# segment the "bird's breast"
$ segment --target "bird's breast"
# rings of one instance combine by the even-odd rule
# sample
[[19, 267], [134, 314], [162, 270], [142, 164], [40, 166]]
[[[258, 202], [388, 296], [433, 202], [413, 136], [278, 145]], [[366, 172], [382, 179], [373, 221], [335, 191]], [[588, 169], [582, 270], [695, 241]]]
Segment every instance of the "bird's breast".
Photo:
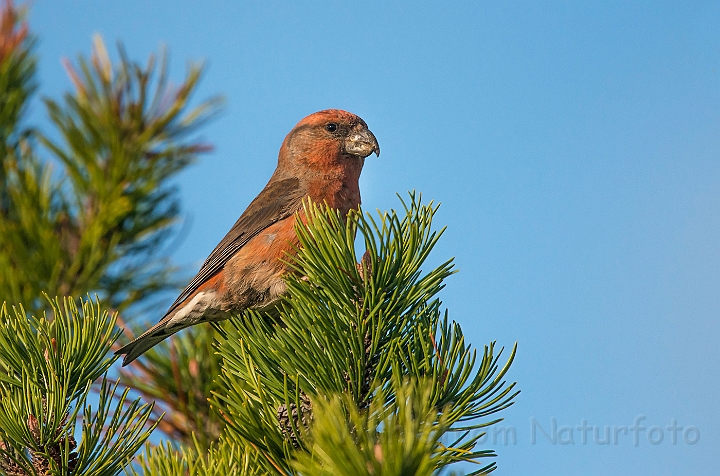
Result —
[[314, 202], [319, 204], [326, 203], [331, 207], [340, 211], [343, 217], [347, 214], [349, 210], [358, 208], [361, 202], [361, 197], [359, 188], [358, 177], [350, 177], [346, 179], [321, 180], [311, 183], [308, 189], [309, 198]]

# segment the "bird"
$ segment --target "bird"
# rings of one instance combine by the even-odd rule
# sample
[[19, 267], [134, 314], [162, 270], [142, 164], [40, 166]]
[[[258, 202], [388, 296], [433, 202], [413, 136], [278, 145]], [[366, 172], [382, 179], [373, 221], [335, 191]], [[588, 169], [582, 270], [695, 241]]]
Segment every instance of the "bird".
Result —
[[302, 119], [286, 136], [279, 151], [277, 167], [266, 185], [204, 262], [197, 274], [180, 294], [159, 322], [141, 335], [116, 351], [117, 355], [124, 355], [123, 366], [127, 365], [160, 342], [182, 329], [203, 322], [219, 321], [249, 309], [264, 311], [272, 309], [286, 291], [284, 276], [291, 271], [288, 260], [296, 251], [299, 243], [295, 231], [296, 220], [303, 219], [303, 201], [308, 198], [313, 202], [327, 205], [345, 216], [361, 204], [359, 178], [366, 158], [374, 152], [379, 158], [380, 150], [378, 142], [364, 120], [352, 113], [337, 109], [327, 109], [312, 114]]

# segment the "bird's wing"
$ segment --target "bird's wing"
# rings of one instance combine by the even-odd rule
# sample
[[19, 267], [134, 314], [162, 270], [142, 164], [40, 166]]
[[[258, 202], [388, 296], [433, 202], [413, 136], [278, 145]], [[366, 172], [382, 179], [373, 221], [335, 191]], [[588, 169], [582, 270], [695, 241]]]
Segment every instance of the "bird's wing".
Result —
[[208, 257], [197, 274], [169, 308], [166, 315], [172, 312], [175, 308], [189, 297], [206, 281], [222, 269], [229, 259], [253, 237], [269, 226], [293, 214], [300, 209], [303, 199], [307, 193], [296, 177], [270, 182], [252, 202], [230, 230]]

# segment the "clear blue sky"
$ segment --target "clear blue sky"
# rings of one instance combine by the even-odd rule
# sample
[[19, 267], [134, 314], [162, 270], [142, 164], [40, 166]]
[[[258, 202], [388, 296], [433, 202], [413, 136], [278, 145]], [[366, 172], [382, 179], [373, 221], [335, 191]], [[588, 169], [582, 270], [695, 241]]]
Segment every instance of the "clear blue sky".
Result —
[[[523, 391], [503, 424], [516, 430], [516, 444], [497, 442], [499, 475], [714, 475], [720, 465], [720, 414], [715, 403], [720, 387], [720, 2], [518, 2], [333, 2], [99, 1], [34, 1], [29, 21], [39, 38], [41, 92], [54, 98], [70, 87], [59, 58], [89, 52], [92, 34], [99, 31], [110, 45], [121, 38], [133, 58], [143, 59], [163, 43], [171, 48], [174, 78], [181, 79], [187, 59], [206, 59], [209, 66], [198, 97], [222, 93], [227, 99], [226, 111], [201, 134], [217, 148], [178, 179], [185, 214], [192, 222], [173, 258], [194, 270], [264, 185], [275, 166], [277, 150], [285, 134], [302, 116], [329, 107], [348, 109], [364, 118], [381, 143], [382, 157], [368, 159], [360, 184], [366, 209], [398, 207], [395, 193], [414, 189], [443, 204], [437, 222], [449, 228], [433, 258], [437, 262], [454, 255], [461, 272], [450, 279], [442, 299], [476, 346], [495, 340], [507, 347], [518, 341], [520, 350], [510, 375]], [[642, 416], [637, 447], [630, 428]], [[550, 443], [554, 418], [562, 442]], [[32, 112], [39, 122], [43, 111], [37, 101]], [[604, 440], [607, 426], [611, 433], [610, 445], [595, 443]], [[674, 419], [681, 430], [667, 430]]]

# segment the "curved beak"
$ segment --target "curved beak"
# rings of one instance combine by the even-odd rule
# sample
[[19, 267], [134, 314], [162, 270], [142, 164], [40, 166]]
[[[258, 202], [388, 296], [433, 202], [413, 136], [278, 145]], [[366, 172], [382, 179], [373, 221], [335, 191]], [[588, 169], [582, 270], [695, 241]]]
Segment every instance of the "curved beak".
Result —
[[379, 145], [375, 136], [369, 129], [362, 127], [361, 129], [351, 132], [345, 142], [345, 150], [348, 154], [355, 155], [365, 158], [374, 152], [378, 157], [380, 153]]

